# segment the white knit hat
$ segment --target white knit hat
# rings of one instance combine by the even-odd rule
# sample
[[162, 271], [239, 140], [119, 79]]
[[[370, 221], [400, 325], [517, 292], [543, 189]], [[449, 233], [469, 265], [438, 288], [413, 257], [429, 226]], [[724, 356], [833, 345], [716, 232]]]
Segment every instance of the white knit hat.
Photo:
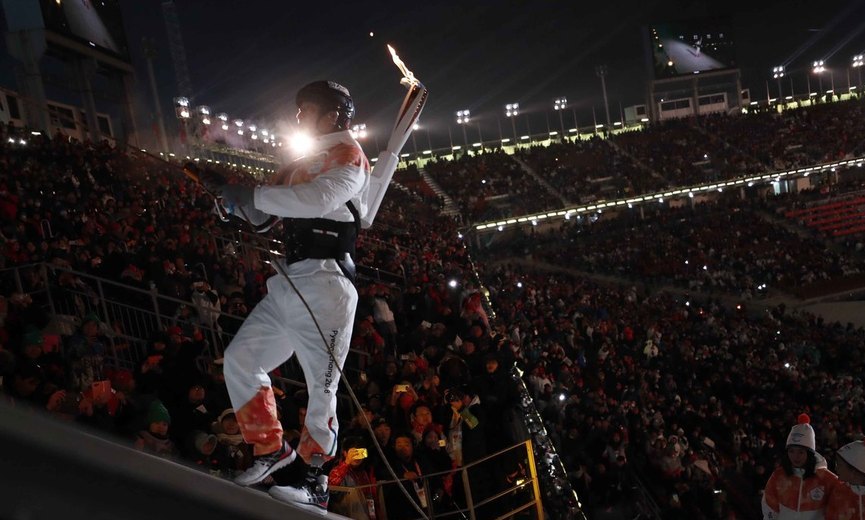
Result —
[[798, 420], [798, 424], [792, 427], [786, 442], [787, 447], [792, 445], [804, 447], [816, 452], [815, 432], [810, 424], [810, 417], [804, 413], [799, 415]]
[[837, 454], [846, 462], [861, 473], [865, 474], [865, 444], [861, 441], [854, 441], [845, 445], [838, 450]]

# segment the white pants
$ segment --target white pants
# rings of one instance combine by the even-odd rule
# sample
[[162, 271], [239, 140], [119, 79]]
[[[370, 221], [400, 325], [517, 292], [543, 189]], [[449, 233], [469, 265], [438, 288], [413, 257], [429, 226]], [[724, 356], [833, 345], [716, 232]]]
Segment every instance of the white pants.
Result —
[[292, 277], [292, 281], [311, 309], [321, 329], [321, 334], [304, 305], [281, 272], [267, 280], [268, 294], [252, 311], [225, 352], [224, 372], [229, 395], [245, 440], [255, 445], [257, 455], [272, 452], [282, 444], [282, 429], [278, 421], [269, 374], [296, 353], [307, 383], [309, 399], [304, 427], [298, 452], [308, 463], [314, 453], [321, 453], [326, 460], [336, 455], [338, 424], [336, 416], [336, 396], [340, 373], [334, 365], [334, 357], [341, 370], [348, 352], [358, 297], [354, 285], [339, 272], [320, 270], [308, 275]]

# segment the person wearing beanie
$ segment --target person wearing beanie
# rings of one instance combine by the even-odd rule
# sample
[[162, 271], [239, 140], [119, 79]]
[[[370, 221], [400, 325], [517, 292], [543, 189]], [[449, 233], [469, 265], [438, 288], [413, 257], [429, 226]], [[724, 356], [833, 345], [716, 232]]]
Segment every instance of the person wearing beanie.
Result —
[[849, 443], [840, 448], [836, 454], [836, 465], [839, 481], [830, 495], [826, 510], [826, 518], [841, 520], [865, 520], [865, 445], [861, 440]]
[[792, 427], [786, 442], [786, 455], [782, 460], [781, 465], [770, 476], [763, 493], [762, 507], [764, 520], [777, 520], [798, 519], [803, 520], [822, 519], [831, 493], [837, 484], [837, 476], [827, 469], [825, 459], [816, 452], [815, 434], [807, 414], [801, 414], [798, 418], [798, 423]]
[[228, 408], [221, 412], [212, 426], [212, 430], [216, 433], [218, 445], [214, 454], [219, 461], [222, 474], [231, 478], [241, 473], [249, 467], [253, 459], [252, 446], [244, 442], [236, 417], [234, 409]]
[[221, 467], [220, 460], [216, 452], [218, 445], [217, 436], [203, 431], [196, 431], [191, 433], [187, 440], [190, 445], [188, 450], [190, 455], [187, 458], [192, 462], [193, 467], [217, 477], [228, 476], [228, 473], [224, 473]]
[[135, 448], [139, 450], [165, 458], [172, 459], [177, 458], [179, 452], [174, 444], [171, 440], [168, 435], [171, 418], [167, 409], [160, 400], [154, 400], [148, 409], [147, 418], [147, 422], [148, 426], [147, 430], [139, 431], [135, 443]]

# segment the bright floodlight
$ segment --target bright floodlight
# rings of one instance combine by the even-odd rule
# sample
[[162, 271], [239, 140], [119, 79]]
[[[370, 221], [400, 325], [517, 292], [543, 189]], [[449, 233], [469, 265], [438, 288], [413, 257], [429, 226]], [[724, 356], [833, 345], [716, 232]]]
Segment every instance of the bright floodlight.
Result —
[[190, 117], [190, 113], [189, 109], [185, 107], [181, 107], [178, 113], [180, 118], [185, 119], [191, 118]]
[[225, 113], [221, 113], [217, 115], [217, 119], [221, 120], [219, 121], [227, 122], [228, 120], [228, 115]]
[[244, 124], [243, 120], [239, 119], [235, 119], [237, 120], [234, 120], [234, 123], [237, 127], [242, 128]]
[[211, 113], [210, 108], [207, 106], [198, 106], [197, 109], [198, 113], [204, 116], [209, 116]]
[[184, 107], [188, 107], [189, 106], [189, 102], [188, 98], [184, 97], [177, 97], [173, 99], [176, 106]]
[[267, 130], [263, 129], [262, 128], [261, 133], [265, 137], [269, 135], [269, 132]]
[[506, 104], [505, 107], [506, 116], [509, 117], [513, 117], [519, 114], [519, 103], [512, 103], [510, 104]]
[[818, 60], [813, 62], [813, 65], [812, 72], [817, 74], [821, 73], [825, 71], [824, 62], [823, 60]]
[[863, 61], [863, 55], [861, 54], [853, 57], [853, 61], [852, 66], [855, 67], [861, 67], [865, 61]]
[[785, 70], [784, 66], [777, 66], [772, 68], [773, 74], [773, 78], [777, 79], [785, 76]]
[[205, 115], [202, 118], [202, 124], [206, 125], [210, 125], [211, 124], [211, 120], [209, 116]]
[[415, 122], [412, 127], [413, 130], [418, 130], [420, 128], [418, 123], [416, 122]]
[[291, 148], [297, 153], [304, 154], [311, 150], [314, 140], [307, 134], [303, 132], [297, 132], [291, 137], [290, 144]]
[[558, 111], [559, 110], [563, 110], [566, 108], [567, 104], [567, 100], [565, 97], [561, 97], [554, 100], [554, 110]]
[[255, 133], [257, 129], [257, 126], [254, 124], [249, 124], [248, 127], [249, 131]]
[[229, 125], [227, 123], [223, 122], [221, 126], [222, 130], [227, 130], [229, 129]]
[[367, 137], [368, 133], [366, 128], [367, 128], [366, 124], [357, 124], [353, 125], [350, 132], [353, 138], [358, 139], [363, 139]]
[[470, 110], [466, 109], [464, 110], [460, 110], [456, 112], [457, 119], [457, 123], [460, 124], [468, 123], [469, 122], [470, 114]]

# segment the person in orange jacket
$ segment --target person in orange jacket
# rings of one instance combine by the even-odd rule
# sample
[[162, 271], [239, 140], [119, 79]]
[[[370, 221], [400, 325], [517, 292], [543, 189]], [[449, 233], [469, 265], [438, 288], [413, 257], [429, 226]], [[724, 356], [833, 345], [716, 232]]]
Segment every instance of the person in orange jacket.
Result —
[[830, 495], [826, 510], [826, 520], [865, 520], [865, 444], [861, 441], [854, 441], [840, 448], [836, 455], [836, 467], [840, 481]]
[[830, 494], [837, 484], [837, 476], [826, 468], [826, 460], [816, 452], [815, 433], [810, 424], [810, 418], [805, 414], [801, 414], [798, 419], [798, 423], [792, 427], [786, 442], [786, 455], [783, 459], [780, 467], [775, 470], [770, 477], [764, 490], [762, 506], [764, 520], [780, 520], [793, 519], [802, 520], [823, 519]]

